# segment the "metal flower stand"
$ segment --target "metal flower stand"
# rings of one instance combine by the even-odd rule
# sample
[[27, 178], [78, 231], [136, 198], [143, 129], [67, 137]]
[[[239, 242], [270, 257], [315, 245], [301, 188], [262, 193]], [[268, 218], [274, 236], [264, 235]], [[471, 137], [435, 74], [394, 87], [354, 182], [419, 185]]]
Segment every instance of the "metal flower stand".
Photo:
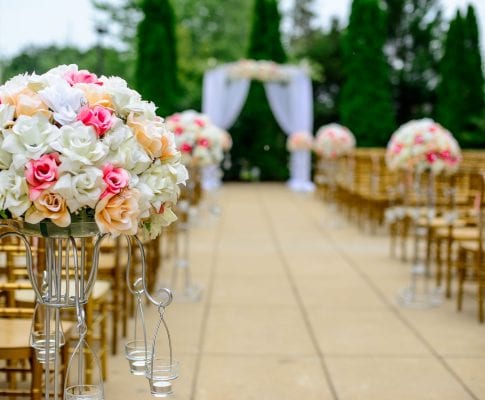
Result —
[[189, 255], [190, 251], [190, 201], [186, 200], [180, 200], [177, 205], [178, 215], [178, 220], [168, 229], [173, 229], [172, 246], [173, 262], [169, 287], [173, 291], [175, 300], [182, 302], [196, 302], [201, 299], [203, 290], [201, 286], [192, 282], [191, 268]]
[[[84, 309], [95, 283], [101, 244], [107, 235], [100, 235], [94, 222], [73, 223], [67, 228], [60, 228], [49, 222], [42, 222], [36, 225], [23, 224], [17, 225], [8, 224], [3, 226], [4, 231], [0, 236], [0, 240], [7, 237], [17, 237], [25, 245], [27, 272], [36, 296], [36, 303], [30, 338], [30, 342], [35, 351], [38, 361], [44, 366], [44, 386], [45, 400], [56, 399], [77, 400], [104, 400], [104, 394], [102, 377], [99, 360], [86, 341], [87, 326]], [[65, 372], [65, 381], [61, 382], [60, 348], [66, 343], [61, 327], [61, 310], [74, 309], [77, 322], [78, 340]], [[137, 290], [132, 290], [136, 296], [145, 295], [152, 304], [163, 310], [171, 303], [172, 295], [168, 289], [161, 289], [157, 293], [164, 298], [158, 301], [147, 291], [145, 253], [141, 242], [135, 235], [133, 239], [140, 253], [142, 274], [137, 283]], [[39, 236], [45, 239], [45, 269], [41, 270], [33, 260], [29, 236]], [[148, 368], [147, 359], [148, 348], [145, 334], [143, 338], [145, 355], [140, 368], [152, 384], [153, 367]], [[171, 393], [165, 391], [163, 398]], [[143, 331], [147, 330], [143, 321]], [[171, 363], [166, 367], [171, 371]], [[161, 397], [160, 395], [152, 392], [154, 396]], [[170, 380], [175, 379], [172, 373]]]
[[[414, 233], [413, 237], [414, 241], [413, 246], [413, 263], [411, 269], [411, 279], [409, 285], [400, 291], [398, 297], [399, 304], [407, 308], [423, 309], [439, 306], [442, 302], [442, 293], [431, 285], [431, 274], [430, 269], [420, 250], [420, 242], [427, 240], [431, 220], [435, 217], [436, 212], [435, 205], [435, 175], [431, 172], [425, 175], [419, 172], [416, 172], [413, 184], [413, 189], [416, 201], [413, 207], [409, 207], [409, 215], [412, 221]], [[421, 224], [423, 217], [421, 204], [425, 204], [424, 213], [425, 224]], [[426, 180], [426, 193], [423, 193], [423, 180]]]

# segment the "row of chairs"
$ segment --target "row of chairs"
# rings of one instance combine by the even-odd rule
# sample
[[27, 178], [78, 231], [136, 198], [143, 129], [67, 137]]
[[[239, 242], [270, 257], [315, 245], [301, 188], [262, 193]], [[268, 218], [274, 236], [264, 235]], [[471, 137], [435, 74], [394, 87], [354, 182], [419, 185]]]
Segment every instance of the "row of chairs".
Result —
[[424, 243], [424, 260], [428, 273], [433, 273], [437, 287], [443, 287], [448, 298], [452, 297], [454, 281], [457, 287], [456, 292], [457, 309], [462, 310], [465, 284], [469, 280], [476, 285], [478, 320], [484, 322], [485, 280], [485, 266], [483, 254], [485, 199], [484, 173], [485, 169], [485, 152], [465, 150], [462, 165], [455, 175], [413, 174], [389, 171], [385, 165], [385, 149], [358, 149], [354, 154], [334, 161], [320, 161], [315, 177], [318, 192], [323, 198], [337, 203], [344, 213], [361, 228], [374, 232], [383, 227], [389, 228], [391, 256], [399, 256], [404, 262], [409, 259], [408, 249], [410, 242]]

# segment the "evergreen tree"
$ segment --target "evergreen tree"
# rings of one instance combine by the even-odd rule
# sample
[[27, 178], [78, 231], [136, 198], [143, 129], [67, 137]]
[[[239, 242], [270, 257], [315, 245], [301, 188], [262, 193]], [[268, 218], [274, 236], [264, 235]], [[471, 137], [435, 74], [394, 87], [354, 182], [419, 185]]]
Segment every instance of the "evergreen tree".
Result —
[[145, 100], [153, 101], [158, 107], [157, 113], [161, 116], [166, 116], [177, 110], [177, 94], [178, 90], [177, 73], [176, 41], [175, 32], [174, 13], [169, 0], [143, 0], [141, 7], [144, 17], [138, 26], [138, 48], [135, 78], [136, 86]]
[[[228, 174], [228, 178], [237, 178], [241, 167], [260, 167], [262, 180], [283, 180], [287, 178], [288, 174], [287, 166], [286, 137], [277, 124], [270, 109], [262, 84], [258, 82], [253, 82], [244, 108], [238, 121], [231, 131], [235, 143], [231, 153], [234, 164], [232, 171]], [[286, 55], [281, 42], [279, 28], [280, 17], [277, 6], [276, 0], [255, 0], [248, 54], [248, 58], [262, 60], [269, 60], [283, 64], [286, 60]]]
[[383, 50], [386, 34], [386, 15], [380, 7], [378, 0], [353, 0], [349, 24], [343, 40], [343, 55], [345, 78], [342, 90], [340, 102], [341, 122], [355, 134], [359, 146], [384, 146], [395, 128], [394, 112], [389, 77], [389, 71]]
[[438, 79], [438, 67], [440, 55], [439, 51], [443, 33], [442, 28], [441, 8], [439, 0], [386, 0], [388, 18], [387, 29], [388, 38], [385, 49], [391, 69], [391, 79], [396, 107], [397, 121], [401, 124], [411, 119], [429, 116], [433, 113], [436, 101], [436, 86]]
[[437, 120], [459, 138], [460, 134], [463, 130], [468, 106], [464, 98], [466, 89], [462, 86], [464, 82], [464, 70], [465, 62], [463, 62], [464, 52], [465, 31], [464, 27], [465, 21], [458, 10], [455, 17], [450, 23], [444, 46], [444, 54], [440, 64], [441, 79], [438, 88]]
[[313, 10], [314, 4], [314, 0], [295, 0], [293, 8], [291, 12], [292, 25], [292, 29], [290, 33], [290, 43], [293, 50], [299, 50], [307, 47], [307, 42], [313, 38], [317, 31], [314, 26], [314, 22], [316, 19], [316, 15]]
[[468, 114], [466, 118], [466, 128], [470, 129], [472, 121], [479, 117], [484, 110], [485, 103], [484, 94], [484, 77], [482, 67], [482, 60], [480, 50], [479, 35], [476, 16], [473, 6], [469, 5], [467, 10], [467, 14], [465, 18], [465, 37], [464, 50], [462, 55], [466, 69], [464, 76], [466, 82], [464, 87], [467, 91], [466, 101]]

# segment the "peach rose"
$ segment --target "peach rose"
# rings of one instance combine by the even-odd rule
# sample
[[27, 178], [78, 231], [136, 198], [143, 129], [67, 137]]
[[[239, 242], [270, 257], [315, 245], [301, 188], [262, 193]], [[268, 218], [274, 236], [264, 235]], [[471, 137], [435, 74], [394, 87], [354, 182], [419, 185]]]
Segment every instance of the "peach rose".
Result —
[[55, 225], [62, 227], [67, 227], [71, 222], [71, 218], [64, 198], [59, 194], [50, 192], [45, 189], [34, 202], [32, 207], [26, 212], [25, 219], [26, 223], [36, 224], [46, 218], [50, 219]]
[[85, 84], [78, 84], [76, 87], [82, 90], [87, 101], [88, 105], [92, 107], [97, 105], [102, 106], [111, 110], [115, 109], [114, 108], [111, 95], [107, 93], [105, 89], [97, 85]]
[[40, 112], [49, 118], [51, 114], [47, 105], [41, 100], [40, 96], [27, 87], [14, 95], [10, 95], [6, 100], [7, 103], [15, 107], [15, 117], [19, 117], [21, 115], [32, 116], [37, 113]]
[[164, 129], [161, 121], [158, 120], [150, 121], [142, 117], [138, 117], [131, 113], [130, 113], [127, 119], [127, 124], [133, 131], [136, 139], [147, 153], [153, 158], [161, 157], [162, 153], [162, 147], [163, 145], [162, 140]]
[[114, 235], [124, 234], [128, 235], [132, 235], [136, 234], [138, 230], [139, 206], [140, 193], [135, 189], [126, 189], [116, 195], [111, 194], [105, 197], [98, 202], [95, 211], [95, 220], [99, 228], [101, 233], [110, 233]]

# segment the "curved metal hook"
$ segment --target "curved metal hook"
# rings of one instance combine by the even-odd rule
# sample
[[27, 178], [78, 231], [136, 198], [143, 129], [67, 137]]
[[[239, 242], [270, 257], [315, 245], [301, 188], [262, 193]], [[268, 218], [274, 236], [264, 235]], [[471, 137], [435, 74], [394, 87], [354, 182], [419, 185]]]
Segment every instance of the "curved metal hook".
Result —
[[165, 301], [157, 301], [149, 292], [146, 285], [146, 265], [145, 254], [143, 245], [138, 237], [139, 236], [134, 235], [133, 238], [140, 252], [140, 256], [142, 267], [142, 278], [143, 288], [148, 299], [151, 303], [159, 307], [163, 307], [164, 308], [170, 305], [173, 299], [173, 295], [170, 289], [164, 288], [159, 289], [159, 292], [165, 293], [167, 298]]

